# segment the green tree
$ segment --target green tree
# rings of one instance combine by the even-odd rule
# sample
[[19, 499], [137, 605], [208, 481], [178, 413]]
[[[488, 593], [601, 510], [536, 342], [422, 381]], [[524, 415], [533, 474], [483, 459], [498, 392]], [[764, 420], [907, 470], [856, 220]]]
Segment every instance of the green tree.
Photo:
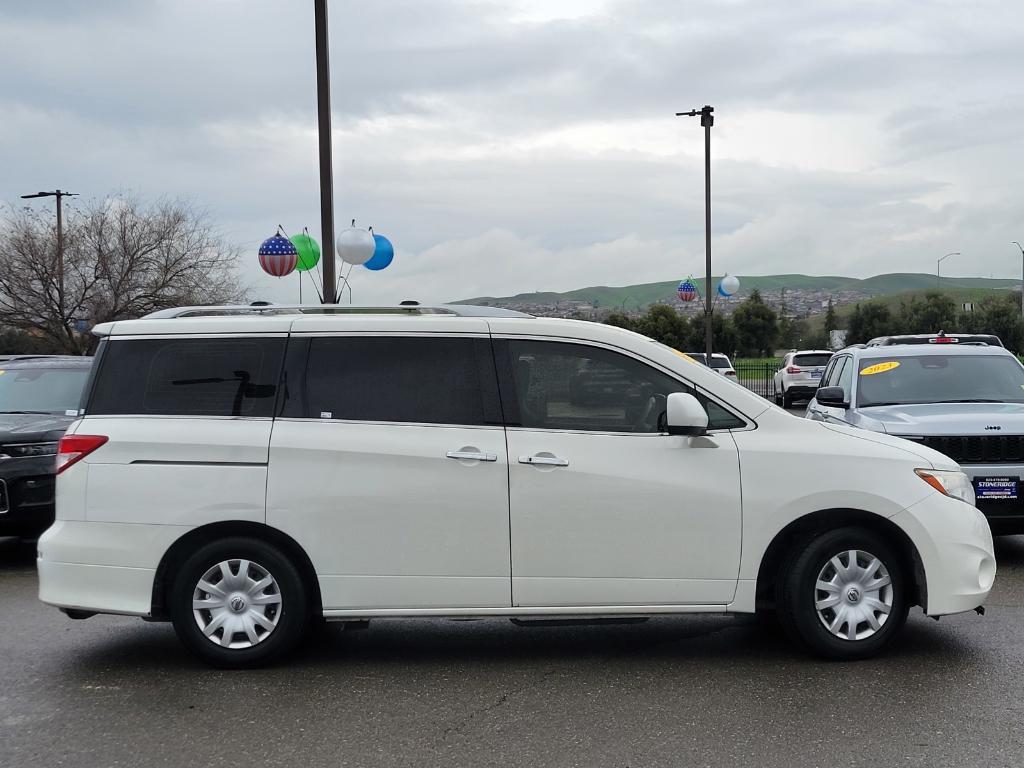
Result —
[[663, 304], [651, 305], [646, 314], [638, 319], [633, 329], [658, 341], [679, 350], [684, 350], [688, 337], [688, 321], [671, 307]]
[[957, 309], [955, 302], [948, 296], [938, 291], [927, 291], [923, 297], [914, 296], [901, 303], [898, 319], [899, 332], [907, 334], [922, 333], [932, 333], [942, 330], [950, 331], [956, 327]]
[[635, 330], [636, 323], [628, 316], [620, 312], [612, 312], [604, 321], [605, 324], [629, 330]]
[[732, 321], [735, 328], [737, 347], [740, 353], [749, 356], [772, 356], [774, 349], [778, 336], [778, 319], [775, 312], [763, 302], [759, 291], [755, 289], [748, 298], [733, 312]]
[[894, 320], [888, 306], [879, 301], [868, 301], [854, 306], [848, 324], [847, 344], [864, 343], [875, 337], [891, 334], [895, 332]]
[[1024, 350], [1024, 323], [1021, 318], [1021, 310], [1018, 297], [1014, 294], [983, 300], [974, 312], [963, 314], [970, 320], [960, 329], [980, 333], [996, 334], [1008, 349], [1018, 353]]
[[[718, 312], [713, 312], [712, 319], [713, 352], [734, 355], [737, 349], [737, 339], [734, 325], [729, 317]], [[706, 347], [705, 338], [705, 325], [704, 316], [700, 315], [693, 318], [689, 325], [689, 330], [685, 346], [685, 350], [704, 353]]]

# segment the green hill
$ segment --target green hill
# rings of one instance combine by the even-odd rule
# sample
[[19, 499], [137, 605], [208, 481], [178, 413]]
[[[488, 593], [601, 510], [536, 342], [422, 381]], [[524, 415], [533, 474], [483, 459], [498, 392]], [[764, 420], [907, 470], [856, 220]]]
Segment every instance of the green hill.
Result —
[[[741, 287], [737, 297], [742, 298], [756, 288], [763, 292], [777, 292], [782, 289], [836, 293], [844, 291], [857, 292], [871, 297], [904, 294], [912, 291], [934, 289], [936, 282], [935, 275], [916, 273], [893, 273], [862, 279], [837, 276], [812, 276], [796, 274], [757, 276], [739, 276]], [[579, 301], [592, 303], [604, 308], [625, 307], [631, 309], [674, 298], [678, 280], [617, 287], [595, 286], [563, 292], [540, 292], [501, 297], [478, 297], [460, 300], [454, 303], [491, 305], [495, 306], [516, 305], [553, 306], [562, 301]], [[981, 298], [973, 291], [1004, 290], [1019, 287], [1020, 280], [964, 277], [942, 277], [942, 290], [970, 293], [972, 299]], [[704, 283], [703, 277], [693, 277], [694, 281], [702, 288]], [[721, 277], [713, 277], [713, 284], [716, 288]]]

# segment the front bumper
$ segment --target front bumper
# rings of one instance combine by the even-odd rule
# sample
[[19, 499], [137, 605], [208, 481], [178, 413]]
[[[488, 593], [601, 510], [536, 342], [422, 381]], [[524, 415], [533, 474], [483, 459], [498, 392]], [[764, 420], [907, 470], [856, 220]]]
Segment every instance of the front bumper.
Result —
[[1009, 534], [1024, 533], [1024, 465], [1015, 464], [967, 465], [961, 464], [961, 469], [974, 481], [980, 478], [992, 478], [1013, 477], [1018, 478], [1017, 499], [978, 499], [976, 505], [989, 521], [994, 534]]
[[984, 516], [977, 508], [935, 492], [890, 519], [906, 532], [917, 548], [925, 574], [926, 585], [925, 614], [932, 616], [947, 615], [971, 610], [983, 604], [991, 589], [995, 577], [996, 567], [991, 530]]
[[0, 536], [38, 536], [54, 522], [55, 456], [41, 456], [39, 457], [7, 459], [0, 463], [0, 479], [4, 486], [0, 501]]

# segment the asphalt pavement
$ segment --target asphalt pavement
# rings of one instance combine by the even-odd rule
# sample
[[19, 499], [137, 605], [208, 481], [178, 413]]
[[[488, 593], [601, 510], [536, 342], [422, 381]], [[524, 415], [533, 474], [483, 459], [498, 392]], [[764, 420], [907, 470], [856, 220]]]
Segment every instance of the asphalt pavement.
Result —
[[0, 539], [0, 765], [7, 766], [447, 766], [959, 766], [1019, 766], [1024, 764], [1024, 609], [1024, 536], [998, 539], [999, 575], [984, 618], [970, 613], [934, 622], [914, 610], [899, 645], [882, 658], [858, 663], [830, 663], [804, 657], [775, 629], [744, 618], [720, 616], [664, 617], [636, 625], [521, 628], [501, 619], [474, 621], [380, 620], [355, 633], [328, 624], [291, 663], [261, 671], [212, 671], [190, 658], [169, 625], [113, 616], [74, 621], [37, 601], [33, 545]]

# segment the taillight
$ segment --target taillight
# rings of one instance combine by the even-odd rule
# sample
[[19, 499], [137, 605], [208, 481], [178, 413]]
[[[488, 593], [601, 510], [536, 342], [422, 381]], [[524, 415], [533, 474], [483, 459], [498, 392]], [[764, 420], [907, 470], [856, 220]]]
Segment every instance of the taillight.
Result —
[[936, 337], [928, 340], [930, 343], [939, 344], [945, 344], [958, 343], [958, 338], [954, 337]]
[[60, 473], [100, 447], [110, 439], [106, 436], [98, 435], [85, 435], [76, 434], [63, 436], [59, 441], [56, 461], [56, 475]]
[[733, 377], [737, 376], [737, 375], [736, 371], [732, 370], [727, 370], [725, 373], [726, 376], [733, 376]]
[[792, 365], [787, 367], [786, 372], [790, 374], [794, 374], [803, 372], [799, 366]]

